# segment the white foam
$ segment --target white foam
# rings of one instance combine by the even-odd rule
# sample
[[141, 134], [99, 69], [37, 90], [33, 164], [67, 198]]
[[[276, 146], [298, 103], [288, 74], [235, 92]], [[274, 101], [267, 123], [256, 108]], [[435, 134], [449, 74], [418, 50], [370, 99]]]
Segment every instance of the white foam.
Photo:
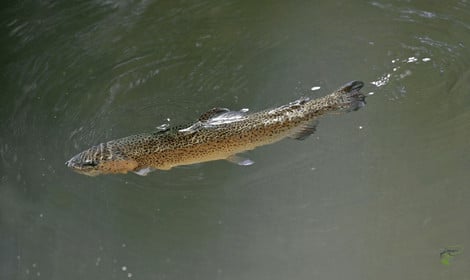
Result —
[[387, 84], [388, 84], [389, 80], [390, 80], [391, 74], [387, 73], [388, 74], [385, 74], [377, 80], [376, 81], [372, 81], [371, 84], [375, 85], [377, 87], [381, 87]]

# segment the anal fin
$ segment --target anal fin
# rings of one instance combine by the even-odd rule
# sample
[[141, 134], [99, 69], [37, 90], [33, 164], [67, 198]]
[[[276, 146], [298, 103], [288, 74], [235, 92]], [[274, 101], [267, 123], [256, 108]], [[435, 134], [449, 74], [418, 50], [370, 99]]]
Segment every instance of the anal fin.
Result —
[[289, 137], [298, 140], [304, 140], [309, 136], [315, 132], [318, 124], [318, 123], [317, 119], [313, 121], [307, 122], [303, 124], [302, 124], [295, 129], [293, 131]]
[[242, 166], [247, 166], [255, 164], [253, 163], [255, 162], [250, 159], [246, 158], [236, 155], [229, 156], [226, 160], [235, 164]]

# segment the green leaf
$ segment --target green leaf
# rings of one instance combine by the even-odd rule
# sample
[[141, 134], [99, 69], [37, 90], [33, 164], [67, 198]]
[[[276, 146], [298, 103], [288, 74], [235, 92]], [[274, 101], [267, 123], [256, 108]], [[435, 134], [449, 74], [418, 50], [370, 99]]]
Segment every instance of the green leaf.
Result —
[[440, 258], [441, 264], [446, 265], [450, 265], [450, 263], [453, 258], [454, 257], [461, 254], [462, 252], [462, 247], [458, 246], [451, 246], [447, 247], [440, 252]]

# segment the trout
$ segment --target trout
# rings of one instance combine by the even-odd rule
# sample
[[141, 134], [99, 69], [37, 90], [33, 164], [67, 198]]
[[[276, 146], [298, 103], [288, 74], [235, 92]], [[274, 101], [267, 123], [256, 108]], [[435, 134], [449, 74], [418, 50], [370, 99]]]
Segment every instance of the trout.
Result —
[[76, 155], [69, 160], [65, 164], [76, 172], [90, 176], [132, 172], [143, 176], [154, 170], [168, 170], [177, 166], [186, 165], [224, 159], [239, 165], [250, 165], [254, 163], [252, 160], [239, 156], [240, 153], [265, 145], [276, 142], [288, 137], [300, 140], [304, 139], [315, 131], [318, 117], [331, 112], [344, 112], [355, 111], [365, 105], [365, 96], [360, 91], [364, 84], [359, 81], [352, 81], [330, 94], [316, 99], [302, 98], [282, 106], [253, 113], [249, 113], [247, 109], [232, 111], [226, 108], [214, 108], [201, 115], [197, 121], [188, 126], [170, 127], [163, 127], [156, 131], [134, 135], [102, 143], [92, 147]]

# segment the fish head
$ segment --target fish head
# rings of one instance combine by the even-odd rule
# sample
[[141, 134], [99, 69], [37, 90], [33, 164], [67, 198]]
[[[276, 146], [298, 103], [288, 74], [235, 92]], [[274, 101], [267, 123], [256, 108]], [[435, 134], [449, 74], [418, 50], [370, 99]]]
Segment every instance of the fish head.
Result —
[[89, 176], [95, 176], [103, 174], [120, 173], [126, 173], [135, 169], [139, 165], [135, 160], [131, 160], [124, 157], [118, 151], [114, 151], [108, 148], [107, 145], [102, 143], [102, 144], [92, 147], [74, 156], [64, 164], [69, 168], [78, 173]]

